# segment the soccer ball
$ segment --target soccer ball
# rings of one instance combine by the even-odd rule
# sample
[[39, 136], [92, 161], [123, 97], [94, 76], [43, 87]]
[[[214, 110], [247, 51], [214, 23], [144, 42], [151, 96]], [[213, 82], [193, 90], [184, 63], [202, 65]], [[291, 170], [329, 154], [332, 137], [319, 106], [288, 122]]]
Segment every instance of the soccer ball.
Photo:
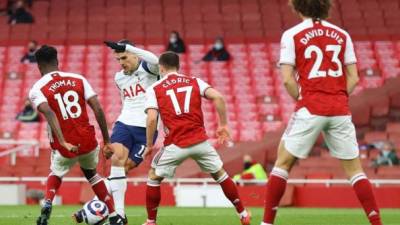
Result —
[[101, 225], [107, 220], [109, 213], [108, 209], [104, 202], [97, 200], [91, 200], [84, 205], [83, 208], [82, 215], [83, 213], [83, 220], [89, 225]]

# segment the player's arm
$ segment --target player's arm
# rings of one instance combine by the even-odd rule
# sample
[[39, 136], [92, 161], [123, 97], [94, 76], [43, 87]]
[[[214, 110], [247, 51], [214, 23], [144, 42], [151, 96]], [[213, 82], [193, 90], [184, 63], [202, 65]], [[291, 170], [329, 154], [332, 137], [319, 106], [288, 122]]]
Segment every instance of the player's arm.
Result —
[[146, 90], [146, 92], [145, 113], [147, 114], [146, 123], [146, 148], [144, 153], [143, 154], [144, 159], [146, 156], [151, 155], [152, 152], [154, 148], [154, 143], [153, 145], [156, 129], [157, 131], [158, 116], [159, 112], [158, 111], [158, 104], [156, 96], [154, 89], [151, 87]]
[[358, 69], [356, 64], [357, 60], [354, 49], [353, 43], [351, 38], [347, 33], [346, 35], [346, 45], [344, 55], [344, 59], [345, 67], [346, 71], [347, 93], [350, 94], [353, 92], [356, 86], [359, 81]]
[[351, 94], [354, 90], [360, 79], [358, 74], [358, 70], [356, 64], [349, 64], [351, 65], [346, 65], [346, 71], [347, 81], [346, 79], [347, 85], [347, 90], [348, 94]]
[[204, 91], [204, 97], [212, 101], [216, 109], [218, 116], [218, 127], [216, 133], [217, 139], [218, 137], [218, 143], [222, 145], [225, 141], [229, 141], [231, 138], [230, 129], [229, 131], [227, 116], [226, 103], [224, 98], [222, 94], [213, 88], [209, 87]]
[[296, 72], [295, 68], [296, 62], [296, 57], [294, 39], [292, 34], [288, 32], [284, 32], [281, 39], [280, 60], [279, 58], [280, 71], [282, 78], [283, 83], [286, 89], [290, 96], [296, 100], [299, 98], [299, 90], [297, 82], [295, 78]]
[[103, 137], [103, 141], [105, 145], [110, 143], [110, 141], [107, 124], [105, 115], [103, 110], [97, 97], [98, 96], [94, 96], [87, 100], [87, 101], [89, 105], [92, 109], [94, 113], [97, 123], [98, 123]]
[[104, 112], [101, 106], [96, 93], [94, 91], [92, 87], [87, 80], [83, 77], [82, 76], [82, 80], [84, 88], [84, 97], [86, 101], [93, 111], [94, 114], [101, 131], [103, 139], [103, 145], [102, 151], [104, 155], [107, 159], [111, 157], [113, 153], [113, 150], [111, 146], [108, 130], [107, 124]]
[[282, 77], [282, 81], [286, 89], [290, 96], [297, 100], [299, 96], [299, 91], [297, 82], [295, 78], [295, 74], [296, 72], [294, 66], [285, 64], [281, 64], [280, 66], [280, 70]]
[[108, 159], [112, 156], [113, 152], [110, 141], [106, 119], [104, 112], [96, 95], [87, 100], [87, 101], [89, 105], [92, 109], [94, 113], [96, 120], [99, 125], [102, 134], [104, 147], [103, 148], [103, 152], [104, 156]]
[[153, 53], [149, 51], [142, 49], [136, 47], [128, 44], [105, 41], [104, 43], [109, 47], [113, 49], [117, 52], [123, 52], [127, 51], [136, 55], [141, 58], [147, 62], [151, 64], [156, 65], [158, 64], [158, 57]]
[[75, 152], [78, 150], [78, 147], [70, 144], [66, 142], [64, 137], [59, 123], [55, 114], [51, 108], [49, 106], [47, 102], [43, 102], [37, 107], [38, 111], [44, 115], [52, 131], [55, 135], [61, 146], [62, 146], [68, 150], [68, 151]]
[[150, 109], [147, 109], [146, 129], [146, 139], [147, 147], [152, 148], [153, 148], [153, 142], [155, 133], [157, 129], [158, 115], [158, 110], [153, 108], [148, 108]]

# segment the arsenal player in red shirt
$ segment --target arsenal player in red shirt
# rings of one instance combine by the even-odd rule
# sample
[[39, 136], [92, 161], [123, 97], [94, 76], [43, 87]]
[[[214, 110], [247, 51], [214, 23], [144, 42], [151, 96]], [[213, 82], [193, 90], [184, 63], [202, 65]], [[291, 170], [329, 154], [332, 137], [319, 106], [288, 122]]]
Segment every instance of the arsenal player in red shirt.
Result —
[[264, 217], [262, 225], [273, 225], [279, 202], [285, 190], [288, 175], [296, 160], [306, 158], [319, 135], [322, 131], [332, 156], [339, 159], [367, 215], [371, 225], [381, 225], [379, 210], [375, 201], [370, 182], [363, 171], [359, 158], [359, 153], [355, 130], [350, 114], [348, 102], [348, 96], [354, 89], [359, 79], [357, 71], [356, 60], [352, 41], [348, 33], [342, 29], [326, 21], [331, 4], [331, 0], [291, 0], [292, 7], [304, 21], [284, 32], [281, 42], [280, 68], [284, 84], [288, 92], [297, 102], [296, 109], [279, 145], [278, 156], [268, 182]]
[[153, 141], [157, 125], [157, 119], [159, 114], [164, 125], [166, 135], [164, 143], [164, 148], [157, 153], [153, 159], [151, 168], [149, 172], [149, 179], [147, 184], [146, 199], [146, 205], [148, 218], [144, 225], [156, 225], [157, 210], [160, 200], [160, 183], [166, 177], [170, 178], [174, 176], [175, 170], [184, 160], [191, 158], [196, 161], [202, 171], [210, 174], [221, 187], [225, 195], [232, 203], [235, 207], [241, 222], [244, 225], [250, 225], [250, 214], [244, 207], [239, 197], [235, 183], [230, 178], [223, 168], [223, 164], [217, 152], [209, 143], [204, 126], [203, 114], [201, 108], [202, 97], [214, 102], [219, 118], [219, 126], [216, 132], [218, 140], [221, 144], [230, 139], [230, 132], [227, 123], [227, 119], [225, 102], [222, 95], [205, 82], [200, 79], [180, 74], [177, 72], [179, 68], [179, 57], [176, 53], [170, 52], [166, 52], [161, 55], [159, 59], [159, 70], [163, 78], [147, 89], [146, 96], [147, 128], [147, 147], [144, 154], [145, 156], [150, 154], [153, 148]]
[[[84, 77], [78, 74], [63, 72], [58, 70], [57, 50], [54, 47], [43, 45], [35, 54], [39, 69], [43, 77], [34, 84], [29, 93], [30, 100], [45, 117], [49, 126], [49, 136], [52, 150], [51, 171], [47, 179], [45, 203], [37, 220], [37, 225], [47, 225], [52, 211], [52, 201], [62, 182], [63, 176], [67, 174], [71, 167], [78, 162], [86, 178], [90, 183], [97, 197], [106, 204], [110, 213], [110, 224], [117, 225], [122, 225], [124, 220], [115, 212], [113, 201], [107, 190], [102, 177], [96, 173], [96, 169], [98, 161], [98, 155], [100, 150], [95, 135], [95, 129], [89, 122], [86, 106], [87, 102], [94, 112], [102, 133], [104, 145], [104, 149], [111, 150], [107, 125], [104, 113], [95, 93], [90, 85]], [[82, 215], [73, 215], [78, 223], [83, 221]]]

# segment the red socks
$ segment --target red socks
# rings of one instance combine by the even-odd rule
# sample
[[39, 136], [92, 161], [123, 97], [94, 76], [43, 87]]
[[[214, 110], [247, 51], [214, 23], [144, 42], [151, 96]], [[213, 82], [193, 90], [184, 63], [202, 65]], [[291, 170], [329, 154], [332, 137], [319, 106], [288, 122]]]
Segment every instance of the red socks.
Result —
[[160, 182], [152, 180], [149, 180], [147, 184], [146, 193], [146, 207], [148, 216], [148, 220], [152, 221], [156, 221], [158, 208], [160, 203], [161, 197], [160, 186]]
[[100, 175], [96, 174], [96, 175], [92, 177], [89, 181], [89, 182], [92, 186], [92, 188], [98, 198], [106, 204], [108, 208], [110, 214], [114, 213], [115, 211], [113, 199], [111, 195], [109, 194], [102, 177]]
[[46, 195], [45, 198], [47, 202], [48, 200], [51, 202], [52, 202], [56, 193], [60, 186], [62, 182], [61, 178], [57, 176], [50, 174], [47, 179], [46, 191]]
[[272, 171], [269, 178], [266, 188], [267, 189], [266, 194], [263, 222], [267, 224], [273, 224], [275, 219], [279, 203], [285, 191], [288, 177], [288, 172], [285, 170], [275, 167]]
[[231, 178], [229, 178], [228, 174], [225, 174], [218, 180], [217, 181], [220, 185], [227, 199], [229, 199], [232, 203], [236, 209], [236, 210], [239, 214], [244, 212], [244, 207], [241, 201], [238, 193], [237, 188], [235, 184]]
[[375, 200], [374, 193], [373, 195], [372, 187], [369, 181], [364, 173], [360, 173], [355, 175], [350, 179], [350, 181], [357, 196], [364, 209], [365, 212], [371, 224], [372, 225], [382, 225], [381, 219], [380, 216], [380, 212]]

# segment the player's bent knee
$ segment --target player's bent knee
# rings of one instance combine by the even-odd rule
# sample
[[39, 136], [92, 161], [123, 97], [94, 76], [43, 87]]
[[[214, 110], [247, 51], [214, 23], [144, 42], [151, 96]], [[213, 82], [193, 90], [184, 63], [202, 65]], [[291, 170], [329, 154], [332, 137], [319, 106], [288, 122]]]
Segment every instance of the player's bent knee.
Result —
[[125, 164], [125, 172], [127, 173], [134, 168], [136, 168], [138, 165], [133, 161], [129, 159], [128, 158]]
[[274, 166], [285, 170], [289, 172], [297, 160], [298, 159], [294, 156], [285, 148], [284, 143], [283, 141], [282, 141], [279, 146], [277, 159]]
[[85, 169], [81, 167], [81, 171], [82, 171], [86, 179], [89, 180], [97, 174], [97, 173], [96, 169]]
[[150, 169], [148, 175], [149, 180], [157, 181], [161, 182], [164, 178], [156, 175], [156, 174], [154, 169]]
[[211, 173], [212, 178], [216, 181], [221, 180], [219, 179], [224, 178], [224, 176], [228, 176], [228, 175], [224, 169], [222, 167], [220, 170], [214, 173]]
[[357, 174], [361, 173], [365, 173], [364, 172], [362, 168], [361, 163], [358, 157], [354, 159], [348, 160], [340, 160], [343, 168], [348, 178], [350, 178]]
[[128, 159], [129, 151], [126, 147], [121, 144], [117, 143], [115, 143], [113, 144], [114, 152], [111, 158], [111, 162], [113, 166], [118, 166], [125, 167], [126, 160]]

